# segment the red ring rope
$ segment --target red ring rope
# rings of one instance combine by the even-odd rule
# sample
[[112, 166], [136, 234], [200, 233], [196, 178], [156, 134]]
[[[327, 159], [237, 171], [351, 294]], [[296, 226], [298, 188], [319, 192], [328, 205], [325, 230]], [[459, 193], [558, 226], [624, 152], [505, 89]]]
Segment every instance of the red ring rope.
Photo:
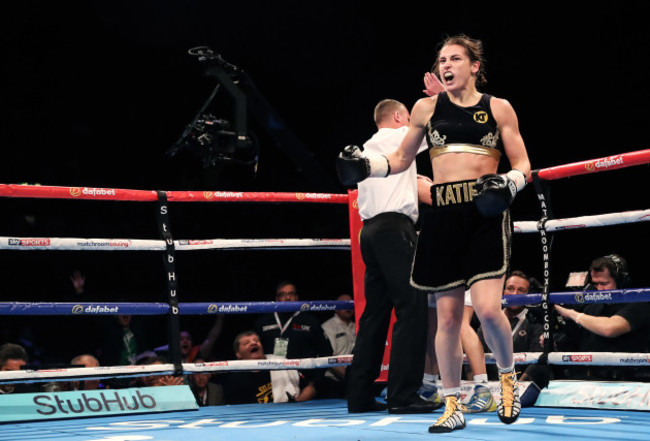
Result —
[[[81, 187], [66, 187], [8, 184], [0, 184], [0, 197], [44, 198], [110, 200], [131, 201], [158, 201], [157, 191], [152, 190], [139, 190]], [[167, 200], [171, 202], [298, 202], [347, 204], [349, 199], [348, 194], [260, 192], [209, 191], [167, 191]], [[648, 149], [546, 168], [538, 170], [538, 177], [543, 180], [553, 180], [568, 177], [646, 164], [650, 163], [650, 149]]]
[[[0, 197], [37, 198], [68, 199], [112, 200], [121, 201], [158, 201], [157, 192], [152, 190], [139, 190], [85, 187], [67, 187], [9, 184], [0, 184]], [[167, 200], [171, 202], [296, 202], [348, 204], [348, 194], [268, 192], [201, 191], [167, 191]]]
[[623, 168], [650, 163], [650, 149], [643, 150], [600, 158], [541, 169], [538, 172], [539, 178], [545, 180], [552, 180], [592, 173]]

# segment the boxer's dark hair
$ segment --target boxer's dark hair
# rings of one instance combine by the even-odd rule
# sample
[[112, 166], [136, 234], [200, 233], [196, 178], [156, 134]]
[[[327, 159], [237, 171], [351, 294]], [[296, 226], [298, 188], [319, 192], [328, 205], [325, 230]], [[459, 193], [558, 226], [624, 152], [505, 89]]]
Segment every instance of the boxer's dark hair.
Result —
[[483, 44], [481, 40], [471, 38], [464, 34], [461, 34], [453, 36], [448, 36], [443, 42], [439, 44], [436, 59], [432, 68], [431, 72], [438, 75], [439, 59], [440, 50], [446, 46], [453, 45], [457, 45], [462, 46], [465, 50], [472, 63], [479, 62], [479, 69], [476, 78], [476, 85], [481, 86], [487, 84], [487, 80], [485, 72], [485, 62], [483, 50]]

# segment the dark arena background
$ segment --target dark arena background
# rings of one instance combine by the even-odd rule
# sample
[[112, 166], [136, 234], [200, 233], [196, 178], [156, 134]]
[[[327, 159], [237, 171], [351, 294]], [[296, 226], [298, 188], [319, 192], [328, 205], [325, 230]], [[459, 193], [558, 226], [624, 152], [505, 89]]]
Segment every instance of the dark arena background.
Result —
[[[375, 2], [130, 1], [93, 1], [77, 2], [17, 2], [2, 14], [1, 146], [0, 183], [152, 190], [203, 190], [233, 192], [303, 192], [344, 194], [348, 189], [338, 183], [334, 167], [336, 155], [346, 144], [361, 144], [374, 133], [373, 106], [383, 98], [399, 99], [410, 108], [423, 94], [423, 74], [432, 67], [438, 43], [446, 36], [463, 32], [484, 42], [488, 83], [481, 91], [510, 100], [515, 109], [534, 170], [648, 148], [648, 56], [647, 3], [642, 1], [607, 1], [566, 9], [566, 2], [540, 2], [506, 8], [492, 2], [407, 2], [384, 7]], [[1, 301], [167, 301], [162, 253], [55, 251], [30, 252], [0, 251]], [[180, 301], [272, 301], [275, 282], [293, 279], [303, 300], [330, 300], [352, 291], [350, 253], [342, 250], [210, 251], [176, 254]], [[311, 204], [214, 204], [172, 204], [169, 218], [175, 239], [230, 238], [350, 238], [345, 205]], [[158, 239], [156, 204], [1, 198], [0, 236]], [[640, 223], [553, 234], [552, 290], [563, 290], [569, 272], [586, 270], [593, 258], [615, 252], [628, 259], [634, 286], [650, 286], [647, 225]], [[563, 218], [648, 208], [648, 165], [554, 181], [550, 185], [553, 216]], [[32, 332], [46, 359], [65, 358], [73, 340], [85, 338], [75, 318], [51, 317], [2, 317], [0, 342], [15, 339], [19, 333]], [[516, 235], [511, 265], [542, 280], [542, 258], [538, 234]], [[250, 315], [229, 315], [217, 348], [218, 357], [230, 358], [232, 336], [253, 323]], [[513, 220], [538, 220], [541, 208], [530, 184], [517, 198], [512, 208]], [[211, 324], [211, 317], [183, 317], [183, 326], [201, 339]], [[87, 277], [84, 298], [75, 295], [70, 278], [77, 269]], [[426, 162], [418, 159], [421, 174], [431, 174]], [[161, 345], [167, 340], [162, 327]]]

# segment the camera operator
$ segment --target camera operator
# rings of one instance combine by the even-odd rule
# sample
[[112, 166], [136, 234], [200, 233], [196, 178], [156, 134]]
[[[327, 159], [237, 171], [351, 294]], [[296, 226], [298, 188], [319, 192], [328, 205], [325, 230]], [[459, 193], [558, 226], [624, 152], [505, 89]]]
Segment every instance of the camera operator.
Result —
[[[579, 352], [645, 352], [647, 348], [648, 333], [650, 329], [647, 319], [650, 315], [650, 302], [610, 304], [597, 303], [571, 309], [555, 305], [556, 311], [563, 317], [568, 319], [567, 335], [570, 339], [570, 349]], [[630, 286], [630, 278], [627, 263], [623, 258], [615, 254], [596, 258], [591, 264], [584, 290], [601, 290], [623, 289]], [[574, 366], [568, 372], [569, 378], [587, 380], [639, 380], [648, 381], [646, 369], [636, 367]]]

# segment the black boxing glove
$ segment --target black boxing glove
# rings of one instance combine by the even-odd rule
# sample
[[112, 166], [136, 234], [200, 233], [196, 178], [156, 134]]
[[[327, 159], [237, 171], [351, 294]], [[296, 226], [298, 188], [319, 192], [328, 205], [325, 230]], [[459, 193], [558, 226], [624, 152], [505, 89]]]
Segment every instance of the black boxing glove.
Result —
[[360, 148], [354, 145], [349, 145], [339, 154], [336, 164], [337, 173], [340, 181], [343, 185], [352, 185], [364, 180], [368, 177], [387, 177], [390, 173], [390, 166], [386, 157], [379, 155], [370, 155], [362, 156]]
[[523, 172], [513, 169], [504, 175], [492, 174], [483, 175], [477, 181], [475, 186], [477, 193], [474, 200], [478, 210], [483, 217], [494, 217], [504, 212], [509, 206], [518, 192], [524, 188], [526, 184], [526, 178]]

